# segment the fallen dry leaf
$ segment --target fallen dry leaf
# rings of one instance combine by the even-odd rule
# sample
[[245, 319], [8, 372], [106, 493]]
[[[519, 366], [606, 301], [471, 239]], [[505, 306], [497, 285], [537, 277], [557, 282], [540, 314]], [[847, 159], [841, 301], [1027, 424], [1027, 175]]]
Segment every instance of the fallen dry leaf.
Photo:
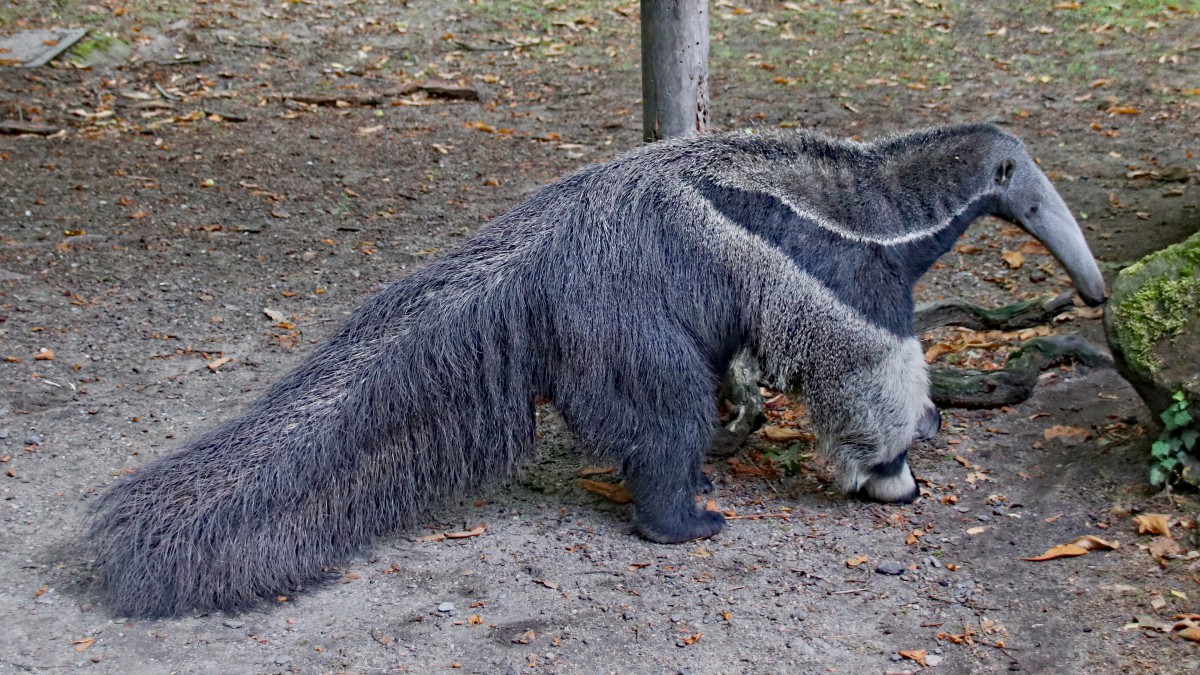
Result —
[[48, 348], [41, 348], [35, 355], [33, 358], [39, 361], [47, 361], [54, 360], [55, 354], [53, 350]]
[[1091, 551], [1100, 551], [1117, 550], [1120, 546], [1119, 542], [1113, 541], [1111, 542], [1092, 535], [1085, 535], [1073, 541], [1072, 544], [1076, 545]]
[[981, 526], [975, 527], [967, 529], [967, 534], [972, 535], [980, 534], [984, 532], [988, 528]]
[[630, 494], [623, 484], [594, 481], [585, 479], [581, 479], [578, 483], [582, 487], [590, 492], [601, 496], [608, 500], [618, 504], [627, 504], [631, 502], [632, 498]]
[[1091, 551], [1100, 551], [1115, 550], [1119, 548], [1119, 542], [1110, 542], [1091, 535], [1086, 535], [1076, 539], [1071, 543], [1055, 546], [1038, 556], [1021, 559], [1027, 561], [1041, 561], [1052, 560], [1067, 557], [1073, 557], [1085, 555]]
[[922, 649], [921, 650], [899, 651], [899, 655], [904, 658], [914, 661], [919, 665], [923, 667], [926, 666], [926, 651]]
[[470, 530], [455, 532], [448, 532], [444, 534], [447, 539], [459, 539], [473, 537], [482, 535], [488, 527], [488, 523], [481, 523]]
[[473, 614], [467, 618], [467, 625], [479, 625], [483, 623], [483, 620], [481, 616], [477, 614]]
[[1200, 642], [1200, 627], [1194, 626], [1180, 631], [1177, 635], [1184, 639], [1195, 642]]
[[697, 634], [690, 635], [683, 638], [681, 640], [684, 644], [689, 646], [693, 644], [703, 637], [703, 633], [695, 633]]
[[921, 530], [912, 530], [908, 535], [906, 539], [906, 544], [910, 546], [918, 542], [920, 537], [924, 536], [925, 532]]
[[70, 641], [69, 645], [74, 645], [74, 649], [77, 653], [81, 653], [91, 647], [96, 643], [96, 638], [92, 637], [88, 637], [78, 640]]
[[578, 474], [581, 477], [586, 477], [596, 475], [604, 475], [614, 473], [614, 467], [587, 466], [579, 469]]
[[1065, 557], [1072, 557], [1086, 555], [1089, 549], [1073, 544], [1065, 544], [1052, 547], [1042, 554], [1038, 556], [1026, 558], [1022, 558], [1022, 560], [1029, 561], [1043, 561], [1057, 559]]
[[1001, 256], [1010, 269], [1017, 269], [1023, 266], [1025, 260], [1023, 254], [1018, 251], [1004, 251]]
[[1144, 547], [1162, 568], [1166, 567], [1166, 558], [1176, 556], [1182, 553], [1183, 549], [1175, 540], [1163, 537], [1155, 541], [1148, 546]]
[[771, 425], [764, 425], [761, 430], [764, 437], [772, 441], [779, 442], [787, 442], [803, 440], [811, 442], [814, 438], [812, 434], [798, 430]]
[[537, 636], [536, 632], [531, 629], [522, 633], [511, 641], [514, 643], [519, 644], [529, 644], [536, 640]]
[[859, 555], [846, 559], [845, 564], [849, 567], [854, 568], [859, 566], [869, 561], [869, 557], [866, 555]]
[[1043, 431], [1043, 437], [1047, 440], [1052, 440], [1057, 439], [1065, 446], [1071, 447], [1087, 440], [1091, 437], [1091, 433], [1085, 429], [1063, 425], [1055, 425], [1048, 428]]
[[1162, 535], [1168, 538], [1172, 538], [1169, 526], [1169, 522], [1167, 516], [1160, 514], [1140, 514], [1133, 517], [1133, 521], [1138, 527], [1138, 534], [1151, 534]]
[[206, 364], [207, 368], [214, 372], [216, 372], [220, 367], [233, 360], [233, 358], [226, 356], [217, 359]]

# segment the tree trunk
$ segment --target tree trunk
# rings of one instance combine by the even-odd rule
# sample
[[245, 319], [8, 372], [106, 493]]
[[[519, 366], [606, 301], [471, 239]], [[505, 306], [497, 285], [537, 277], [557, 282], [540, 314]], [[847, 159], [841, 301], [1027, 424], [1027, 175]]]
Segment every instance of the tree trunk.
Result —
[[709, 106], [708, 89], [709, 18], [707, 0], [641, 0], [641, 27], [644, 141], [650, 142], [669, 137], [690, 135], [707, 131]]

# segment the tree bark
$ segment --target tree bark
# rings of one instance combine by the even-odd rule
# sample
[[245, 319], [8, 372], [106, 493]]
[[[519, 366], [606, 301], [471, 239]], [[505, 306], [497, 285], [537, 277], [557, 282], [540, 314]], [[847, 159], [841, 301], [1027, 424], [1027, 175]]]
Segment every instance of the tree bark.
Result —
[[709, 18], [707, 0], [641, 0], [641, 29], [644, 141], [650, 142], [669, 137], [691, 135], [707, 131], [709, 106], [708, 84]]

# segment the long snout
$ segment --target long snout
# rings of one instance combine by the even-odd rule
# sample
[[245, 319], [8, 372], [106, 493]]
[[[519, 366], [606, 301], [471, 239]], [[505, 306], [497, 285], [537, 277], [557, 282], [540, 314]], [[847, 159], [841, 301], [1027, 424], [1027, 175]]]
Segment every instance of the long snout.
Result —
[[1101, 305], [1106, 299], [1105, 284], [1099, 268], [1078, 224], [1064, 201], [1047, 178], [1039, 172], [1038, 196], [1023, 208], [1014, 209], [1016, 219], [1020, 225], [1036, 238], [1057, 258], [1067, 271], [1079, 295], [1091, 306]]

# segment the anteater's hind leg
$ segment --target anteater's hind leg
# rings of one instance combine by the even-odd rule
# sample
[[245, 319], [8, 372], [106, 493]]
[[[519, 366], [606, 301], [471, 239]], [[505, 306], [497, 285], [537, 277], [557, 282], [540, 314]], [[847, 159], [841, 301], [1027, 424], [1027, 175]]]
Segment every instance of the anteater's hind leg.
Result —
[[700, 468], [715, 431], [715, 387], [710, 365], [697, 354], [686, 339], [663, 331], [622, 350], [622, 355], [605, 363], [589, 363], [586, 372], [563, 372], [556, 390], [556, 403], [582, 443], [589, 449], [621, 464], [634, 503], [636, 527], [645, 538], [662, 543], [677, 543], [711, 536], [723, 529], [724, 519], [719, 513], [705, 511], [696, 503], [696, 494], [712, 487]]

